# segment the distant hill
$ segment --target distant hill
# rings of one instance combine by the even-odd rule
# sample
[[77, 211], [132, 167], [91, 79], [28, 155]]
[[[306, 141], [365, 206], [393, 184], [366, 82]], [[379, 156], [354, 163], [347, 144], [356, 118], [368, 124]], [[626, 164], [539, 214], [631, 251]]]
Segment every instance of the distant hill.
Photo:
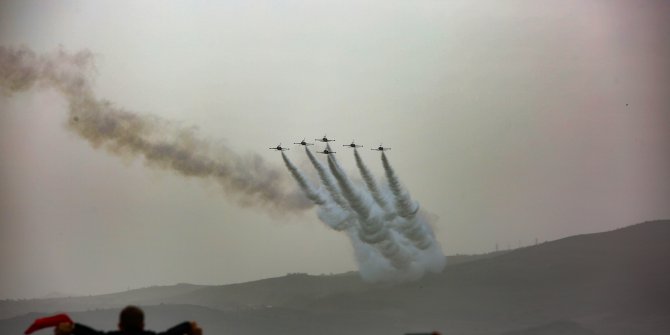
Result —
[[[190, 304], [226, 310], [254, 309], [275, 306], [294, 305], [330, 294], [364, 290], [372, 285], [363, 282], [355, 271], [341, 274], [313, 276], [305, 274], [289, 274], [285, 276], [236, 284], [220, 285], [201, 285], [183, 284], [135, 289], [117, 293], [91, 296], [80, 296], [61, 298], [14, 300], [0, 300], [0, 320], [32, 312], [51, 313], [62, 311], [85, 311], [101, 309], [119, 308], [128, 305]], [[504, 255], [505, 251], [477, 255], [456, 255], [447, 257], [448, 266]]]
[[158, 286], [133, 290], [117, 293], [92, 296], [75, 297], [40, 299], [16, 300], [0, 300], [0, 319], [3, 319], [31, 312], [48, 313], [60, 311], [84, 311], [96, 309], [105, 309], [114, 308], [131, 304], [149, 304], [164, 297], [168, 297], [193, 291], [203, 287], [199, 285], [182, 284], [171, 286]]
[[[200, 287], [192, 285], [131, 291], [112, 295], [84, 298], [76, 304], [65, 300], [54, 299], [29, 301], [35, 311], [45, 311], [48, 306], [93, 306], [99, 303], [111, 304], [135, 300], [146, 308], [149, 326], [160, 329], [185, 319], [197, 319], [209, 334], [401, 334], [407, 332], [439, 330], [444, 334], [504, 334], [508, 335], [553, 334], [670, 334], [670, 221], [653, 221], [603, 233], [580, 235], [449, 266], [442, 273], [429, 276], [419, 281], [393, 286], [363, 284], [353, 273], [333, 276], [294, 275], [234, 285]], [[76, 319], [97, 327], [112, 328], [116, 321], [118, 309], [71, 313]], [[37, 314], [22, 315], [0, 321], [0, 334], [18, 334]], [[3, 313], [16, 315], [15, 303], [3, 302]]]
[[595, 335], [596, 333], [574, 322], [568, 321], [557, 321], [545, 325], [537, 326], [515, 331], [506, 332], [502, 335]]

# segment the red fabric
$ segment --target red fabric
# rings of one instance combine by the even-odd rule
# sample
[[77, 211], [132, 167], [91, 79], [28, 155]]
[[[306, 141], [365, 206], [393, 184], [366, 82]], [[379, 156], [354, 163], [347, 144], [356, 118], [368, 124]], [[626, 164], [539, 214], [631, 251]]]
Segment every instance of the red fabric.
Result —
[[65, 314], [60, 314], [52, 316], [36, 319], [33, 323], [23, 334], [30, 334], [38, 330], [49, 327], [53, 327], [57, 326], [61, 323], [73, 323], [69, 316]]

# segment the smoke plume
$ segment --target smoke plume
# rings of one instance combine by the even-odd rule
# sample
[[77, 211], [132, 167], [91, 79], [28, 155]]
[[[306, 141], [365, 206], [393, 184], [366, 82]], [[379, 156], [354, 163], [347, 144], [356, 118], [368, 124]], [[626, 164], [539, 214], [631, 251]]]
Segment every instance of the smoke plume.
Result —
[[399, 245], [383, 220], [381, 213], [372, 213], [373, 208], [356, 190], [345, 174], [338, 166], [333, 156], [328, 155], [328, 164], [332, 172], [339, 184], [344, 196], [358, 216], [360, 221], [360, 227], [359, 236], [362, 241], [373, 245], [378, 248], [382, 255], [391, 262], [393, 266], [399, 269], [403, 269], [408, 267], [410, 261], [409, 257], [406, 253]]
[[326, 201], [322, 198], [320, 194], [315, 191], [309, 183], [309, 182], [296, 166], [291, 162], [284, 152], [281, 153], [286, 166], [291, 173], [298, 184], [309, 200], [310, 199], [315, 205], [321, 206], [325, 205]]
[[5, 94], [25, 91], [35, 86], [54, 88], [62, 93], [69, 105], [68, 128], [86, 140], [95, 148], [103, 148], [113, 154], [130, 157], [143, 157], [148, 166], [169, 170], [184, 176], [215, 179], [222, 187], [225, 193], [244, 206], [260, 206], [274, 213], [305, 210], [313, 204], [296, 188], [288, 186], [285, 176], [278, 168], [269, 166], [259, 155], [240, 155], [227, 147], [219, 145], [215, 146], [207, 140], [197, 137], [192, 129], [183, 128], [154, 116], [142, 115], [125, 110], [95, 96], [92, 89], [93, 55], [89, 50], [72, 53], [60, 50], [53, 54], [37, 55], [29, 49], [0, 47], [0, 87]]
[[304, 175], [289, 159], [283, 151], [282, 153], [282, 157], [287, 167], [302, 190], [305, 194], [315, 205], [319, 206], [318, 211], [318, 216], [321, 221], [325, 223], [333, 229], [338, 231], [342, 231], [352, 226], [356, 221], [355, 217], [340, 206], [334, 203], [328, 203], [327, 198], [313, 188], [310, 183]]
[[[398, 282], [420, 278], [427, 271], [437, 272], [443, 269], [445, 258], [426, 217], [418, 212], [419, 207], [402, 187], [383, 152], [382, 161], [391, 194], [379, 188], [372, 173], [368, 170], [358, 152], [354, 150], [355, 159], [365, 185], [354, 184], [341, 168], [333, 155], [327, 155], [328, 166], [324, 166], [306, 147], [306, 155], [316, 170], [323, 188], [315, 187], [282, 151], [283, 162], [298, 186], [288, 182], [286, 175], [277, 168], [269, 165], [257, 154], [240, 155], [230, 148], [198, 137], [193, 129], [181, 127], [158, 117], [138, 114], [97, 98], [93, 92], [94, 56], [89, 50], [71, 53], [62, 50], [49, 54], [37, 55], [29, 49], [0, 47], [0, 92], [8, 95], [29, 90], [34, 87], [55, 89], [64, 96], [69, 106], [67, 128], [96, 147], [119, 156], [134, 158], [141, 157], [148, 166], [174, 172], [183, 176], [214, 180], [220, 184], [225, 194], [242, 205], [261, 207], [272, 213], [284, 213], [304, 210], [317, 206], [317, 217], [331, 228], [348, 235], [363, 279], [374, 282]], [[389, 204], [386, 199], [393, 199], [393, 204]]]
[[418, 205], [413, 202], [408, 194], [402, 187], [384, 152], [382, 150], [382, 162], [389, 184], [389, 186], [395, 198], [395, 204], [398, 215], [404, 218], [412, 218], [418, 211]]
[[321, 164], [307, 147], [305, 147], [305, 151], [310, 161], [314, 167], [316, 169], [321, 181], [326, 189], [327, 189], [331, 197], [339, 207], [345, 209], [349, 209], [349, 204], [341, 197], [339, 188], [338, 187], [333, 180], [331, 175], [327, 169]]
[[[363, 176], [364, 183], [363, 189], [349, 179], [332, 154], [327, 156], [328, 169], [323, 166], [310, 151], [306, 149], [306, 154], [319, 175], [321, 181], [331, 196], [319, 208], [319, 218], [329, 226], [334, 227], [336, 221], [346, 217], [349, 223], [344, 230], [351, 241], [362, 278], [374, 282], [399, 282], [418, 279], [426, 272], [438, 272], [443, 269], [446, 259], [439, 244], [435, 239], [427, 216], [418, 212], [419, 207], [411, 199], [408, 193], [401, 188], [399, 181], [386, 157], [382, 155], [382, 161], [389, 181], [390, 195], [383, 194], [358, 153], [354, 152], [359, 170]], [[395, 207], [384, 206], [386, 197], [394, 199]], [[405, 213], [404, 217], [394, 214], [401, 210]], [[331, 151], [330, 146], [326, 144], [326, 149]], [[325, 211], [330, 215], [322, 215]]]
[[388, 205], [386, 201], [382, 195], [378, 187], [374, 177], [365, 165], [356, 148], [354, 148], [354, 154], [357, 166], [364, 181], [370, 193], [379, 207], [387, 211], [389, 210]]
[[410, 198], [409, 193], [403, 190], [399, 180], [389, 162], [384, 152], [382, 152], [382, 162], [389, 184], [389, 186], [395, 199], [396, 210], [401, 218], [395, 228], [399, 232], [410, 240], [418, 249], [427, 249], [437, 243], [434, 238], [433, 232], [424, 216], [418, 215], [419, 211], [419, 206]]

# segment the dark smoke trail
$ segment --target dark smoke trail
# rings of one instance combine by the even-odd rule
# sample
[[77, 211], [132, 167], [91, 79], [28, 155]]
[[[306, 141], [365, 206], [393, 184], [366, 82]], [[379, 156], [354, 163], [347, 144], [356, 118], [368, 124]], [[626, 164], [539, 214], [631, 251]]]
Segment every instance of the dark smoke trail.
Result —
[[225, 192], [244, 206], [262, 206], [274, 212], [296, 211], [309, 208], [313, 205], [296, 189], [288, 191], [284, 174], [269, 165], [258, 155], [241, 156], [224, 146], [215, 148], [208, 142], [195, 136], [191, 129], [183, 129], [156, 117], [144, 116], [119, 108], [108, 102], [95, 97], [89, 75], [93, 69], [93, 54], [87, 50], [72, 54], [59, 50], [56, 54], [38, 55], [26, 48], [14, 49], [0, 47], [0, 87], [6, 93], [25, 91], [36, 85], [52, 87], [60, 91], [69, 103], [69, 115], [68, 128], [85, 139], [95, 148], [101, 147], [114, 154], [132, 157], [143, 156], [147, 165], [172, 171], [181, 175], [213, 179], [220, 183]]
[[388, 205], [386, 201], [380, 192], [374, 177], [370, 172], [360, 156], [356, 148], [354, 148], [354, 154], [357, 166], [363, 179], [375, 201], [382, 209], [388, 211]]
[[328, 162], [331, 171], [340, 186], [342, 193], [349, 203], [354, 211], [358, 214], [360, 222], [360, 231], [359, 236], [361, 240], [369, 244], [374, 244], [379, 250], [392, 264], [395, 268], [402, 269], [409, 267], [410, 259], [406, 252], [402, 249], [389, 231], [381, 217], [372, 215], [370, 206], [361, 197], [354, 188], [353, 184], [349, 180], [345, 173], [341, 170], [333, 157], [329, 155]]

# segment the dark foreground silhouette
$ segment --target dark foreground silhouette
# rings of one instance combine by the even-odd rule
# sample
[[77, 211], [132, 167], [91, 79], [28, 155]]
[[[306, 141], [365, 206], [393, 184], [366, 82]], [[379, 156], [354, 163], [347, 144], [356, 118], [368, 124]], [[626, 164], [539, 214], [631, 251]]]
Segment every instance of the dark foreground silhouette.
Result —
[[144, 317], [144, 312], [139, 308], [135, 306], [127, 306], [121, 312], [119, 316], [118, 330], [109, 332], [99, 331], [82, 324], [73, 322], [67, 314], [61, 314], [37, 319], [33, 323], [24, 333], [29, 334], [37, 330], [50, 327], [54, 327], [54, 335], [100, 335], [104, 334], [113, 335], [202, 335], [202, 329], [194, 322], [183, 322], [163, 332], [157, 333], [153, 331], [145, 330]]

